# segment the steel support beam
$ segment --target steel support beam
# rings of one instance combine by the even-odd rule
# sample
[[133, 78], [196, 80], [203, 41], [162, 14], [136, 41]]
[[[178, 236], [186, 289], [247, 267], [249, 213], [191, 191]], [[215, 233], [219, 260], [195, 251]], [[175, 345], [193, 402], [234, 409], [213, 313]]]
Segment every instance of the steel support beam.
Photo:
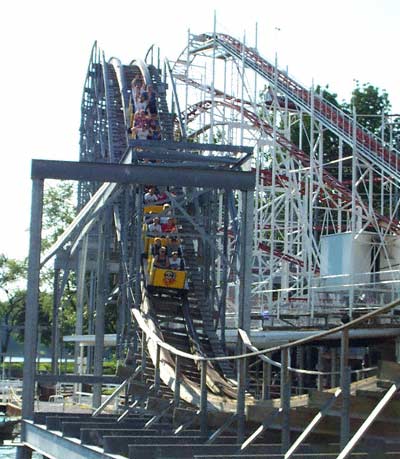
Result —
[[207, 151], [233, 153], [241, 153], [252, 154], [254, 149], [253, 147], [238, 145], [227, 145], [187, 142], [154, 141], [148, 140], [138, 140], [132, 139], [128, 142], [130, 147], [149, 148], [150, 145], [152, 150], [160, 150], [169, 149], [174, 150], [203, 151]]
[[41, 427], [29, 422], [24, 421], [23, 424], [24, 438], [25, 436], [24, 444], [34, 450], [46, 457], [57, 458], [80, 459], [110, 459], [109, 455], [100, 452], [98, 448], [93, 448], [80, 444], [80, 442], [75, 440], [62, 437], [61, 434], [57, 434], [47, 431], [45, 427]]
[[342, 405], [341, 412], [340, 435], [340, 446], [342, 451], [347, 444], [350, 438], [350, 421], [349, 417], [350, 411], [350, 389], [351, 377], [350, 370], [348, 366], [349, 350], [349, 332], [347, 328], [342, 331], [341, 342], [340, 369], [340, 384], [342, 392]]
[[[98, 254], [96, 275], [97, 279], [96, 292], [96, 305], [95, 328], [94, 366], [94, 375], [100, 377], [103, 375], [104, 340], [105, 313], [106, 289], [106, 222], [106, 218], [104, 218], [99, 224], [98, 247]], [[93, 408], [98, 408], [101, 404], [101, 384], [97, 383], [93, 387]]]
[[156, 395], [157, 396], [160, 386], [161, 379], [160, 378], [160, 359], [161, 349], [159, 344], [157, 342], [156, 347], [156, 360], [154, 368], [154, 391]]
[[225, 337], [226, 321], [226, 300], [228, 285], [228, 237], [229, 217], [229, 213], [227, 192], [224, 190], [223, 197], [223, 239], [222, 244], [223, 256], [221, 260], [222, 264], [222, 271], [221, 282], [222, 286], [221, 295], [221, 299], [219, 309], [219, 316], [221, 343], [222, 347], [225, 352], [226, 348], [226, 341]]
[[207, 360], [203, 360], [201, 363], [201, 382], [200, 389], [201, 387], [200, 406], [200, 426], [201, 436], [204, 437], [207, 435], [208, 430], [207, 421], [208, 417], [207, 402]]
[[262, 362], [262, 400], [267, 400], [271, 399], [271, 372], [272, 368], [270, 363], [263, 361]]
[[35, 379], [38, 382], [46, 384], [66, 383], [93, 384], [119, 384], [123, 382], [124, 378], [120, 376], [112, 376], [107, 375], [97, 376], [90, 374], [83, 375], [75, 374], [67, 374], [53, 375], [47, 374], [49, 375], [37, 375]]
[[196, 154], [185, 152], [179, 152], [167, 150], [162, 150], [158, 151], [154, 150], [150, 150], [148, 146], [140, 149], [140, 151], [134, 151], [133, 156], [139, 160], [147, 159], [150, 160], [163, 160], [164, 162], [171, 161], [181, 161], [190, 162], [198, 165], [202, 163], [212, 164], [229, 165], [235, 165], [237, 162], [237, 160], [231, 157], [211, 156], [203, 156]]
[[181, 375], [180, 362], [181, 364], [180, 359], [178, 355], [176, 355], [175, 360], [175, 371], [174, 392], [174, 404], [176, 408], [179, 407], [180, 401], [180, 379]]
[[255, 185], [255, 173], [229, 170], [218, 170], [198, 167], [194, 170], [192, 166], [184, 166], [180, 167], [149, 165], [137, 165], [94, 163], [45, 160], [32, 160], [32, 168], [31, 175], [33, 179], [43, 179], [48, 178], [53, 179], [121, 183], [134, 183], [144, 185], [155, 183], [159, 186], [186, 186], [223, 189], [253, 190]]
[[59, 291], [59, 287], [60, 269], [55, 267], [54, 271], [53, 288], [53, 303], [52, 332], [51, 339], [52, 371], [53, 375], [58, 373], [59, 351], [59, 339], [58, 318], [59, 302], [60, 298]]
[[[303, 346], [300, 346], [296, 348], [297, 354], [297, 367], [301, 369], [304, 369], [305, 364], [304, 359], [305, 355], [305, 350]], [[300, 395], [304, 393], [304, 376], [302, 373], [298, 373], [297, 378], [298, 376], [298, 394]]]
[[[25, 317], [24, 344], [23, 392], [23, 400], [22, 413], [23, 419], [32, 420], [34, 413], [35, 381], [38, 332], [39, 302], [40, 262], [43, 201], [43, 180], [35, 179], [32, 184], [32, 193], [30, 231], [30, 238], [27, 287], [27, 295]], [[27, 448], [23, 447], [18, 449], [18, 459], [29, 459], [31, 456], [31, 450]], [[25, 430], [21, 430], [21, 437], [23, 443], [26, 439]]]
[[362, 438], [368, 429], [399, 389], [400, 385], [400, 381], [396, 381], [382, 398], [368, 417], [363, 423], [339, 455], [336, 459], [344, 459], [350, 456], [353, 450], [357, 444]]
[[282, 453], [284, 453], [289, 449], [290, 443], [290, 406], [291, 388], [289, 370], [289, 350], [290, 349], [286, 348], [281, 350], [281, 378], [280, 383], [282, 418], [282, 430], [281, 435]]
[[[318, 357], [317, 368], [318, 372], [322, 372], [323, 370], [323, 350], [322, 346], [318, 346]], [[317, 379], [317, 389], [318, 391], [322, 391], [323, 389], [323, 378], [321, 374], [318, 374]]]
[[[241, 358], [237, 363], [237, 382], [238, 380], [237, 389], [236, 414], [237, 422], [237, 443], [243, 443], [245, 434], [245, 399], [247, 368], [247, 358]], [[239, 336], [238, 354], [245, 354], [245, 347], [242, 341]]]
[[337, 353], [336, 348], [331, 348], [330, 353], [331, 360], [330, 369], [331, 373], [330, 380], [330, 384], [331, 388], [336, 387], [337, 374], [336, 376], [337, 367], [336, 363]]
[[240, 284], [238, 312], [238, 328], [243, 329], [246, 333], [250, 334], [251, 308], [251, 277], [253, 246], [252, 248], [253, 236], [253, 225], [254, 197], [252, 191], [246, 191], [242, 193], [242, 200], [243, 204], [242, 209], [240, 234], [241, 234], [240, 257]]
[[[83, 332], [83, 316], [85, 293], [85, 283], [87, 264], [88, 240], [88, 235], [86, 235], [81, 245], [79, 252], [78, 260], [77, 285], [77, 296], [76, 315], [75, 334], [80, 336]], [[83, 348], [82, 353], [78, 342], [76, 342], [74, 351], [75, 365], [75, 373], [79, 373], [79, 368], [83, 369], [83, 364], [82, 360], [83, 356]], [[81, 361], [78, 364], [78, 359]]]
[[[142, 237], [143, 215], [143, 197], [144, 191], [143, 186], [139, 186], [136, 190], [136, 194], [135, 213], [136, 217], [135, 226], [135, 242], [134, 259], [135, 281], [134, 291], [135, 303], [134, 307], [139, 308], [140, 306], [142, 297], [141, 292], [141, 257], [143, 249], [142, 248]], [[144, 350], [144, 343], [142, 343], [143, 347]]]
[[285, 454], [284, 459], [289, 459], [296, 452], [300, 445], [304, 442], [307, 437], [329, 411], [335, 403], [341, 393], [341, 388], [337, 389], [332, 398], [325, 402], [321, 409], [308, 425], [297, 438], [296, 440], [290, 448]]
[[25, 319], [24, 350], [23, 387], [23, 403], [22, 414], [24, 419], [33, 419], [34, 407], [35, 381], [35, 369], [37, 348], [39, 304], [40, 259], [41, 245], [42, 214], [43, 208], [43, 181], [35, 178], [32, 185], [32, 194], [29, 255], [28, 269], [27, 292]]

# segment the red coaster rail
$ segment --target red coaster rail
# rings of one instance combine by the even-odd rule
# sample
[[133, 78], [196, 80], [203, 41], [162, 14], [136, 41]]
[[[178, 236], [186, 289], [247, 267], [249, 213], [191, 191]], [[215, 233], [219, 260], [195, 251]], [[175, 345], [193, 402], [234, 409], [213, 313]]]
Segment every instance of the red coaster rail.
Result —
[[[384, 142], [359, 124], [354, 122], [353, 118], [334, 105], [308, 90], [259, 55], [255, 49], [246, 46], [238, 40], [226, 34], [217, 34], [215, 38], [217, 44], [225, 49], [229, 54], [243, 60], [245, 64], [273, 84], [293, 102], [309, 113], [313, 112], [315, 117], [326, 127], [343, 139], [347, 143], [356, 146], [358, 152], [378, 169], [384, 171], [396, 180], [400, 182], [400, 152]], [[213, 36], [207, 36], [211, 40]]]

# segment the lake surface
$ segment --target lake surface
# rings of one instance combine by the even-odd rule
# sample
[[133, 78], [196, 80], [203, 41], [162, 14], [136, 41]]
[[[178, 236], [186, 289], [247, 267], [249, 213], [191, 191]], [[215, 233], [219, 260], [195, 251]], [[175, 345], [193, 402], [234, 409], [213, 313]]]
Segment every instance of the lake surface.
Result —
[[[0, 446], [0, 459], [15, 459], [16, 457], [16, 448], [14, 447], [4, 446]], [[32, 459], [42, 459], [42, 455], [35, 453], [32, 454]]]

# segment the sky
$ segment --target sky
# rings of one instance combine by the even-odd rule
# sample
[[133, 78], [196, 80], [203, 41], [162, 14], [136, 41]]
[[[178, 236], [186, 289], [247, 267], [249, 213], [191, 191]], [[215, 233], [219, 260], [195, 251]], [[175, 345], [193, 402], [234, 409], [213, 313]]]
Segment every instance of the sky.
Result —
[[159, 45], [162, 55], [174, 60], [186, 46], [188, 29], [195, 34], [212, 31], [215, 11], [218, 32], [228, 33], [241, 40], [245, 33], [247, 43], [251, 46], [257, 23], [259, 52], [272, 62], [277, 52], [279, 67], [288, 69], [290, 75], [308, 88], [312, 83], [328, 85], [331, 91], [337, 93], [340, 101], [349, 99], [356, 80], [387, 90], [391, 101], [393, 113], [400, 113], [400, 67], [397, 50], [400, 39], [400, 0], [248, 0], [244, 1], [230, 0], [192, 2], [175, 0], [146, 2], [118, 0], [108, 1], [17, 0], [0, 4], [1, 69], [0, 74], [0, 146], [3, 159], [0, 178], [1, 207], [0, 252], [10, 257], [22, 258], [28, 255], [31, 186], [30, 171], [32, 159], [79, 160], [79, 134], [81, 97], [91, 49], [95, 39], [107, 58], [115, 56], [128, 63], [135, 58], [143, 58], [151, 44]]

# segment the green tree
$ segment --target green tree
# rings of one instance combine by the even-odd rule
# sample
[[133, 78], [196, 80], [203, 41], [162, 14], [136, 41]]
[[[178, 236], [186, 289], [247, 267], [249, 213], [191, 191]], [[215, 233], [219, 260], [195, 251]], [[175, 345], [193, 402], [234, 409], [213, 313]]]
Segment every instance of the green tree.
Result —
[[0, 256], [0, 289], [1, 293], [0, 310], [0, 335], [1, 363], [3, 360], [3, 355], [7, 352], [12, 333], [18, 328], [21, 333], [21, 326], [24, 326], [21, 322], [25, 305], [26, 292], [23, 288], [26, 277], [26, 262], [13, 259], [6, 257], [3, 253]]
[[[311, 147], [311, 116], [303, 113], [301, 122], [299, 116], [295, 115], [292, 116], [291, 135], [291, 141], [296, 145], [300, 145], [300, 134], [302, 137], [302, 150], [309, 155]], [[336, 160], [338, 156], [339, 140], [337, 135], [326, 129], [322, 129], [323, 155], [323, 163], [325, 164], [333, 160]], [[337, 98], [337, 94], [329, 91], [329, 86], [321, 87], [319, 84], [315, 89], [315, 97], [322, 96], [324, 100], [339, 108], [341, 108]], [[314, 142], [315, 142], [319, 133], [314, 129]], [[329, 166], [327, 166], [327, 170], [329, 170]], [[302, 127], [302, 132], [299, 131]]]
[[76, 213], [74, 183], [69, 181], [56, 182], [48, 181], [45, 188], [43, 202], [43, 220], [42, 251], [47, 250], [58, 238], [72, 221]]
[[[378, 88], [369, 83], [362, 84], [357, 80], [355, 89], [353, 90], [350, 103], [343, 103], [343, 109], [352, 114], [354, 108], [356, 113], [358, 122], [368, 130], [376, 135], [381, 136], [382, 132], [382, 122], [390, 112], [391, 106], [388, 93], [384, 90]], [[386, 131], [385, 137], [389, 134]]]
[[[68, 181], [48, 181], [45, 188], [43, 201], [42, 240], [42, 251], [45, 251], [53, 245], [72, 221], [76, 213], [76, 197], [75, 193], [74, 182]], [[59, 316], [58, 320], [61, 328], [61, 334], [70, 334], [74, 331], [74, 327], [76, 316], [76, 280], [74, 275], [70, 273], [65, 288], [60, 304]], [[43, 327], [42, 334], [42, 342], [49, 345], [51, 338], [51, 328], [53, 309], [53, 296], [42, 294], [40, 300], [40, 315], [39, 320], [49, 317], [52, 318], [47, 327]], [[53, 288], [54, 270], [51, 266], [41, 271], [41, 283], [43, 292], [50, 292]]]
[[[1, 253], [0, 260], [0, 349], [2, 354], [7, 352], [12, 333], [18, 341], [23, 341], [25, 316], [27, 260], [14, 260]], [[54, 183], [50, 181], [45, 189], [44, 198], [42, 245], [43, 252], [50, 247], [73, 219], [75, 212], [74, 200], [75, 201], [73, 184], [69, 182]], [[39, 301], [40, 305], [39, 314], [39, 326], [41, 330], [41, 341], [48, 346], [51, 340], [52, 311], [53, 305], [52, 285], [50, 281], [54, 274], [52, 268], [48, 268], [41, 271]], [[75, 320], [75, 283], [73, 278], [68, 280], [62, 303], [61, 319], [62, 333], [71, 333]]]

